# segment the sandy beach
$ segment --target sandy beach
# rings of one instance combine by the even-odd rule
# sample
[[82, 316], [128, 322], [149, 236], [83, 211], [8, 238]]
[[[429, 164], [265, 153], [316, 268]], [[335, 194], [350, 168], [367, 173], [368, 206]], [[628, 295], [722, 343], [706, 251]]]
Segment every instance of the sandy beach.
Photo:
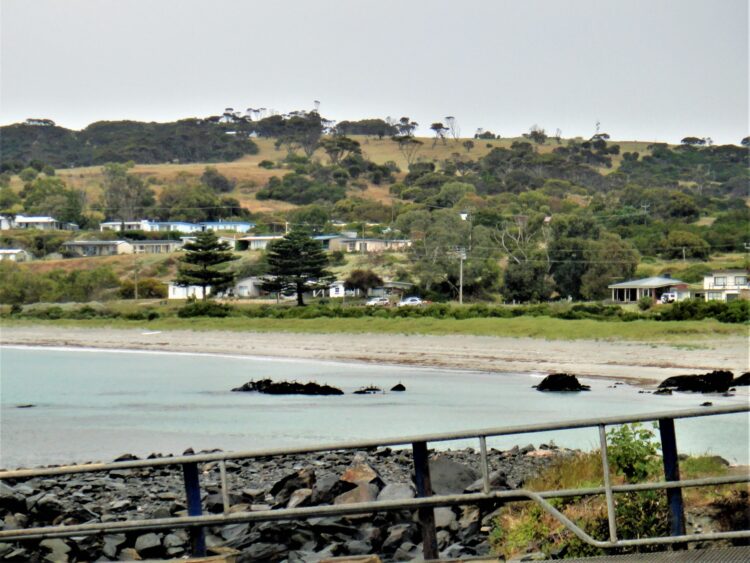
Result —
[[479, 336], [390, 335], [378, 334], [308, 334], [212, 331], [145, 331], [141, 329], [95, 329], [40, 326], [0, 328], [0, 345], [44, 346], [161, 351], [292, 358], [425, 366], [454, 369], [500, 372], [567, 372], [589, 377], [603, 377], [645, 383], [655, 383], [673, 375], [699, 373], [716, 369], [728, 369], [738, 374], [750, 368], [747, 338], [725, 337], [682, 344], [660, 344], [582, 340], [571, 341]]

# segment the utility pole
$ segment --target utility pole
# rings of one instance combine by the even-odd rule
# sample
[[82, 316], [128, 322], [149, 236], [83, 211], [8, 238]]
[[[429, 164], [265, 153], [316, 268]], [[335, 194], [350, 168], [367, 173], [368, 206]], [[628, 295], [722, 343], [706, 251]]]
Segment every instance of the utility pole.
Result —
[[137, 252], [134, 250], [133, 254], [134, 258], [134, 300], [138, 300], [139, 296], [138, 297], [139, 274], [139, 263], [137, 257]]
[[682, 247], [682, 256], [683, 262], [686, 262], [686, 251], [685, 247]]
[[463, 303], [463, 263], [466, 258], [466, 254], [465, 249], [461, 248], [459, 251], [460, 266], [459, 267], [459, 304], [462, 305]]

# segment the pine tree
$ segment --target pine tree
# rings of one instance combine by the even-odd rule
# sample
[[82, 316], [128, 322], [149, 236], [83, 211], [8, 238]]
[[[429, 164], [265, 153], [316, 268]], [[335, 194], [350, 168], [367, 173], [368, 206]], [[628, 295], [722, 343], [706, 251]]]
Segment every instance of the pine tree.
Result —
[[219, 240], [213, 231], [205, 231], [198, 234], [194, 242], [189, 242], [184, 245], [185, 254], [178, 268], [178, 276], [173, 282], [180, 286], [201, 286], [203, 300], [207, 300], [207, 288], [211, 288], [214, 295], [231, 286], [234, 281], [234, 273], [221, 270], [217, 267], [239, 258], [229, 250], [227, 245]]
[[295, 291], [297, 295], [297, 302], [298, 306], [304, 306], [303, 293], [308, 290], [329, 283], [333, 278], [332, 274], [325, 269], [328, 264], [328, 258], [320, 243], [311, 238], [308, 233], [302, 230], [293, 230], [281, 239], [274, 241], [268, 246], [267, 257], [270, 280], [264, 284], [264, 289], [272, 291]]

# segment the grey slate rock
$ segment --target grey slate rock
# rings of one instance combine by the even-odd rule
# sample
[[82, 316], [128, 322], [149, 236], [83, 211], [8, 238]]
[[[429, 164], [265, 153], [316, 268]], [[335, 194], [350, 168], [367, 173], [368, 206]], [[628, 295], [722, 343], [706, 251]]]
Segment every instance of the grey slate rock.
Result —
[[441, 455], [429, 461], [429, 467], [433, 493], [438, 495], [463, 493], [464, 490], [478, 479], [479, 475], [476, 470], [466, 465], [454, 461], [447, 456]]

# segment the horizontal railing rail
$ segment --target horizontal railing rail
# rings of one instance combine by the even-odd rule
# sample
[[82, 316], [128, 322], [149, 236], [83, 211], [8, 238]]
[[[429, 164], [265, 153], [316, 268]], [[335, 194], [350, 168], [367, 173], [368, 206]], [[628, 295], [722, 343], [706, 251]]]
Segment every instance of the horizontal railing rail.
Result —
[[[749, 474], [686, 480], [680, 480], [674, 425], [676, 419], [745, 413], [750, 412], [750, 405], [732, 406], [657, 412], [474, 430], [296, 447], [233, 452], [220, 452], [117, 462], [0, 471], [0, 480], [23, 480], [35, 477], [165, 466], [182, 466], [187, 499], [188, 516], [156, 519], [145, 519], [30, 528], [0, 531], [0, 541], [18, 541], [44, 538], [80, 536], [130, 531], [186, 528], [190, 530], [193, 555], [204, 555], [203, 527], [228, 524], [301, 519], [323, 516], [341, 516], [398, 510], [416, 510], [421, 524], [425, 558], [438, 558], [433, 508], [440, 506], [470, 505], [490, 502], [533, 501], [584, 542], [600, 548], [667, 544], [750, 537], [750, 530], [694, 534], [685, 533], [681, 488], [725, 485], [750, 482]], [[418, 498], [395, 501], [385, 501], [230, 513], [225, 461], [304, 454], [328, 451], [359, 450], [411, 444]], [[492, 437], [574, 429], [598, 427], [604, 486], [536, 492], [523, 489], [491, 491], [486, 439]], [[621, 485], [611, 485], [607, 453], [606, 426], [658, 420], [662, 445], [666, 481]], [[452, 495], [432, 495], [427, 443], [474, 439], [479, 439], [483, 487], [480, 493]], [[617, 539], [614, 495], [645, 490], [665, 490], [669, 501], [671, 532], [669, 537]], [[554, 507], [547, 499], [599, 495], [606, 496], [610, 538], [597, 541]], [[202, 515], [198, 463], [218, 462], [224, 514]]]

